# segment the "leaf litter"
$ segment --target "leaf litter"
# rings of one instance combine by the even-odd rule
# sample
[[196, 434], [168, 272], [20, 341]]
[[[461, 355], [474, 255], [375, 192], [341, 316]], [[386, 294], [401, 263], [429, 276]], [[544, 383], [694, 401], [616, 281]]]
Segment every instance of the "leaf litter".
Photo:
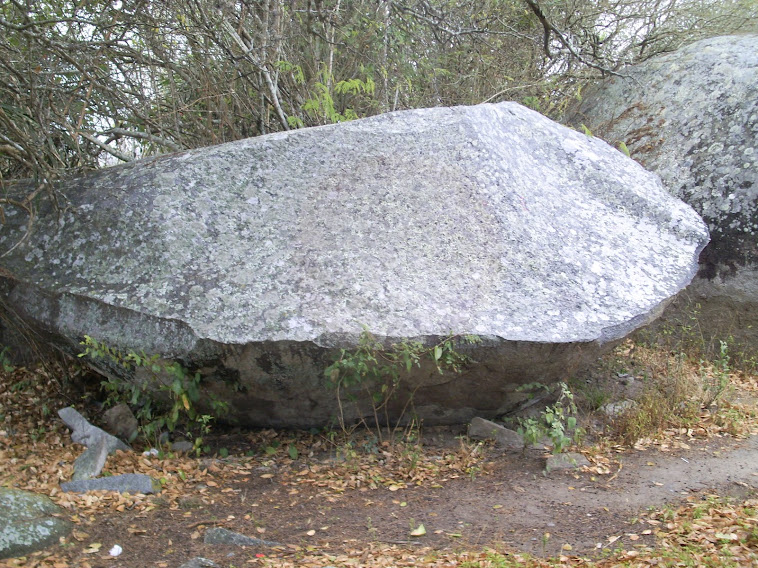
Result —
[[[58, 484], [71, 479], [74, 461], [84, 448], [72, 443], [67, 429], [54, 417], [54, 411], [68, 404], [54, 370], [21, 368], [4, 374], [0, 389], [0, 485], [49, 495], [65, 512], [76, 527], [60, 546], [23, 558], [0, 561], [0, 566], [23, 566], [53, 568], [119, 566], [142, 566], [124, 543], [128, 540], [135, 546], [157, 532], [149, 525], [166, 521], [155, 516], [162, 511], [177, 513], [183, 524], [170, 534], [183, 533], [199, 547], [203, 528], [226, 524], [234, 528], [239, 520], [255, 523], [257, 503], [245, 497], [245, 485], [255, 478], [288, 499], [272, 507], [296, 509], [299, 499], [319, 499], [326, 504], [367, 495], [366, 503], [407, 507], [408, 502], [390, 498], [415, 487], [442, 488], [450, 482], [491, 476], [498, 454], [492, 446], [459, 438], [456, 447], [429, 448], [417, 442], [375, 443], [369, 433], [341, 444], [321, 434], [264, 430], [244, 434], [244, 445], [257, 450], [251, 455], [233, 455], [224, 459], [173, 454], [145, 456], [137, 452], [118, 452], [108, 459], [103, 474], [144, 473], [162, 482], [162, 492], [152, 496], [96, 491], [85, 494], [63, 493]], [[737, 565], [755, 565], [758, 552], [757, 500], [729, 501], [710, 495], [705, 505], [694, 497], [678, 508], [651, 511], [639, 517], [640, 531], [609, 536], [599, 547], [615, 551], [607, 558], [590, 560], [574, 554], [572, 545], [566, 542], [555, 557], [545, 560], [492, 542], [466, 549], [466, 545], [427, 546], [428, 530], [421, 521], [409, 530], [413, 540], [393, 544], [370, 539], [340, 538], [339, 526], [322, 525], [302, 531], [302, 541], [237, 557], [240, 565], [294, 567], [361, 566], [467, 566], [483, 568], [506, 566], [503, 562], [527, 566], [662, 566], [686, 552], [707, 566], [724, 553]], [[725, 437], [745, 437], [756, 434], [756, 420], [743, 420], [738, 430], [719, 422], [718, 416], [705, 409], [691, 428], [671, 428], [634, 444], [634, 451], [680, 452], [703, 440]], [[630, 449], [603, 443], [582, 450], [591, 463], [581, 473], [610, 481], [623, 467], [618, 457]], [[102, 523], [129, 516], [118, 543], [95, 540]], [[223, 517], [202, 518], [205, 508], [224, 507], [231, 496], [241, 501], [243, 511]], [[732, 384], [747, 392], [758, 392], [756, 377], [735, 374]], [[458, 542], [461, 533], [435, 528], [430, 535]], [[182, 563], [156, 557], [148, 564], [162, 568]], [[494, 503], [493, 514], [508, 512]], [[266, 527], [256, 526], [256, 534], [266, 533]], [[123, 548], [117, 557], [108, 553]], [[168, 539], [170, 549], [178, 546]]]

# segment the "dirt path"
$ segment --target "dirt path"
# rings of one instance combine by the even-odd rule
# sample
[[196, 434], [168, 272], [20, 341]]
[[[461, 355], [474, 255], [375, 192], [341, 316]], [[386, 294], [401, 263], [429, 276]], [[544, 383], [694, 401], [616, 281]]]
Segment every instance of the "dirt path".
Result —
[[[177, 505], [161, 504], [148, 513], [111, 513], [85, 528], [89, 539], [103, 543], [103, 550], [117, 543], [125, 550], [120, 558], [92, 566], [134, 568], [145, 566], [177, 567], [194, 556], [210, 558], [222, 565], [242, 566], [267, 550], [202, 544], [203, 529], [215, 526], [309, 550], [338, 554], [366, 550], [373, 545], [395, 544], [412, 549], [427, 546], [439, 550], [473, 549], [503, 545], [540, 555], [555, 555], [571, 546], [572, 554], [595, 556], [602, 552], [600, 548], [654, 544], [654, 525], [638, 518], [645, 509], [688, 499], [702, 500], [711, 490], [723, 495], [743, 495], [758, 486], [758, 436], [739, 441], [723, 438], [690, 444], [688, 449], [665, 451], [651, 449], [622, 454], [611, 475], [600, 476], [587, 472], [555, 472], [543, 476], [544, 457], [538, 453], [492, 455], [482, 472], [435, 484], [412, 485], [393, 491], [385, 487], [332, 491], [318, 485], [298, 483], [297, 472], [306, 466], [301, 460], [271, 469], [259, 467], [243, 475], [195, 485]], [[428, 534], [417, 539], [409, 536], [410, 527], [423, 523]]]

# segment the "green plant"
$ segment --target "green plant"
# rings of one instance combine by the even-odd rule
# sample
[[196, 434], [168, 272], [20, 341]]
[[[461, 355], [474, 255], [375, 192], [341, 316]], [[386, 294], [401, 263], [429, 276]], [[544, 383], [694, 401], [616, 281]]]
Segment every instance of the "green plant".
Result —
[[[202, 447], [202, 435], [210, 431], [210, 424], [214, 419], [213, 415], [201, 413], [196, 405], [200, 397], [201, 374], [197, 373], [191, 374], [177, 362], [162, 361], [157, 354], [149, 356], [144, 353], [131, 350], [125, 352], [86, 335], [81, 344], [85, 349], [78, 356], [103, 359], [128, 371], [144, 370], [148, 376], [147, 380], [125, 380], [111, 376], [101, 382], [101, 387], [107, 394], [106, 406], [123, 402], [137, 409], [135, 415], [140, 423], [140, 429], [146, 438], [157, 440], [164, 428], [172, 433], [182, 422], [187, 426], [188, 434], [194, 437], [195, 452], [199, 452]], [[214, 414], [226, 412], [227, 404], [211, 397], [210, 403]], [[162, 398], [155, 393], [163, 393]]]
[[532, 418], [521, 419], [518, 431], [524, 440], [524, 449], [546, 437], [552, 444], [554, 454], [561, 453], [573, 443], [579, 440], [583, 434], [582, 429], [577, 426], [577, 409], [572, 392], [565, 382], [559, 382], [555, 387], [558, 391], [558, 397], [555, 403], [546, 407], [538, 419]]
[[730, 358], [728, 350], [728, 342], [721, 340], [719, 342], [719, 352], [712, 364], [707, 364], [702, 360], [700, 364], [700, 369], [703, 382], [703, 405], [707, 407], [721, 399], [727, 390], [730, 384]]
[[[402, 376], [411, 372], [414, 367], [421, 367], [423, 361], [430, 361], [441, 375], [446, 371], [459, 372], [468, 360], [467, 356], [456, 350], [456, 342], [460, 339], [467, 343], [476, 343], [480, 339], [476, 336], [466, 336], [460, 338], [451, 334], [433, 345], [428, 346], [416, 341], [405, 341], [386, 346], [375, 338], [368, 330], [364, 329], [359, 338], [358, 346], [352, 350], [342, 349], [336, 361], [325, 370], [325, 375], [329, 383], [335, 388], [339, 410], [338, 421], [344, 433], [348, 431], [344, 416], [343, 397], [355, 400], [357, 391], [362, 390], [368, 394], [371, 401], [374, 424], [380, 443], [384, 440], [382, 429], [382, 424], [390, 426], [390, 403], [398, 392]], [[413, 399], [412, 392], [401, 409], [399, 417], [393, 430], [394, 434]]]
[[[328, 123], [337, 123], [358, 119], [358, 114], [351, 108], [345, 108], [341, 113], [336, 109], [339, 105], [335, 102], [335, 97], [345, 98], [349, 96], [371, 98], [374, 94], [376, 86], [372, 75], [362, 64], [359, 68], [365, 79], [357, 77], [344, 80], [336, 81], [333, 75], [324, 67], [320, 70], [317, 81], [312, 85], [312, 96], [303, 103], [302, 109], [305, 114], [316, 120], [322, 119]], [[288, 121], [291, 127], [303, 127], [303, 121], [297, 117]], [[293, 67], [296, 79], [304, 80], [302, 70], [298, 67]], [[280, 61], [280, 65], [285, 63]]]

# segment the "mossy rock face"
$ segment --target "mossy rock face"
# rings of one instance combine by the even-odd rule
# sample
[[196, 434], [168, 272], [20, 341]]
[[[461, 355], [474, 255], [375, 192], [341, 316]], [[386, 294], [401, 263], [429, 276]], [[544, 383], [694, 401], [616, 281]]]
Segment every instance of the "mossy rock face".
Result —
[[0, 559], [19, 557], [40, 550], [57, 543], [59, 538], [68, 534], [72, 527], [70, 522], [64, 519], [53, 516], [62, 513], [61, 509], [57, 506], [46, 496], [9, 488], [0, 488], [0, 502], [4, 504], [0, 511]]

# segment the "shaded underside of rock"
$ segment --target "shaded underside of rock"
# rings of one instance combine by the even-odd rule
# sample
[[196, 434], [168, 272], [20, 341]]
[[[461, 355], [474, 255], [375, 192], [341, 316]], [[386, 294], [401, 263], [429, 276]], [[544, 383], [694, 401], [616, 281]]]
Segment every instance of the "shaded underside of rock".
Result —
[[[277, 134], [157, 158], [101, 171], [60, 187], [69, 204], [63, 212], [41, 211], [31, 236], [3, 259], [2, 292], [20, 316], [51, 340], [70, 350], [85, 333], [112, 344], [176, 359], [214, 379], [207, 387], [230, 400], [234, 417], [248, 424], [309, 425], [327, 422], [337, 409], [322, 373], [342, 347], [354, 346], [364, 325], [382, 342], [411, 338], [430, 343], [450, 333], [480, 335], [485, 341], [470, 353], [475, 361], [460, 375], [443, 375], [427, 368], [406, 379], [418, 406], [440, 421], [466, 421], [480, 408], [487, 416], [502, 410], [517, 383], [561, 378], [596, 358], [599, 351], [655, 317], [667, 300], [689, 282], [708, 233], [695, 212], [665, 192], [656, 178], [599, 140], [562, 127], [517, 104], [404, 111], [343, 124]], [[0, 244], [5, 250], [23, 237], [26, 220], [21, 211], [8, 210]]]
[[748, 34], [706, 39], [623, 71], [627, 77], [617, 77], [585, 92], [581, 105], [566, 121], [576, 125], [582, 123], [611, 144], [625, 142], [634, 158], [659, 176], [671, 193], [689, 203], [708, 223], [712, 241], [701, 254], [699, 274], [688, 291], [688, 297], [679, 299], [677, 304], [690, 312], [700, 309], [703, 327], [724, 338], [730, 335], [743, 336], [743, 343], [756, 345], [758, 335], [758, 35]]

